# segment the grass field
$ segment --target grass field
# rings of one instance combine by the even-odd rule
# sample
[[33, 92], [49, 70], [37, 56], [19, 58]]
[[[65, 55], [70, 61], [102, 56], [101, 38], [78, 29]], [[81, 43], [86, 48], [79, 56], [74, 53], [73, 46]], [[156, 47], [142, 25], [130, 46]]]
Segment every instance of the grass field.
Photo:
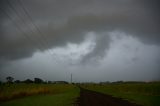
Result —
[[10, 86], [6, 85], [5, 86], [1, 86], [0, 95], [1, 101], [0, 105], [3, 106], [71, 106], [77, 96], [79, 96], [79, 88], [73, 85], [68, 85], [70, 84], [65, 85], [59, 84], [11, 84]]
[[158, 82], [154, 82], [156, 83], [129, 83], [113, 84], [106, 84], [102, 85], [94, 84], [88, 84], [82, 85], [82, 87], [92, 90], [97, 91], [103, 93], [109, 94], [114, 96], [117, 97], [123, 98], [129, 100], [129, 101], [144, 105], [145, 106], [160, 106], [160, 83]]
[[[77, 86], [69, 84], [24, 84], [20, 84], [0, 85], [0, 106], [72, 106], [72, 104], [75, 100], [75, 98], [79, 96], [79, 89]], [[154, 83], [121, 83], [117, 84], [113, 83], [107, 84], [81, 84], [80, 83], [81, 87], [91, 90], [97, 91], [103, 93], [109, 94], [111, 95], [129, 100], [129, 101], [144, 105], [145, 106], [160, 106], [160, 85], [159, 81]]]

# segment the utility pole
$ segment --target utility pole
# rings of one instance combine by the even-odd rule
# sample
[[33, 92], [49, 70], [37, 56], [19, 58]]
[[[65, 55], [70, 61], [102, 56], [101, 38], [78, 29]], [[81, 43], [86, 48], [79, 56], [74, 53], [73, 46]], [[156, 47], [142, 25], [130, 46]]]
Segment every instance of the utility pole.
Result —
[[71, 74], [71, 85], [72, 83], [72, 72]]

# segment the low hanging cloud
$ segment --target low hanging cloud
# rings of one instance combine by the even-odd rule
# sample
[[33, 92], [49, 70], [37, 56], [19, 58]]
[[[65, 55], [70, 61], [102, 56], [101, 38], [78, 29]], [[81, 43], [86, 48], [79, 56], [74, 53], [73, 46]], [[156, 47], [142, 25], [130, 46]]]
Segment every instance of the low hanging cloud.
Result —
[[[0, 14], [1, 18], [0, 19], [1, 24], [0, 27], [0, 59], [7, 60], [13, 60], [25, 58], [30, 57], [37, 51], [44, 51], [56, 47], [61, 47], [66, 46], [68, 42], [72, 43], [79, 44], [84, 41], [87, 32], [95, 32], [96, 40], [95, 39], [96, 44], [95, 48], [90, 53], [83, 57], [85, 59], [82, 61], [87, 61], [92, 58], [104, 56], [106, 49], [109, 49], [111, 41], [109, 36], [106, 34], [102, 34], [107, 32], [118, 31], [122, 32], [129, 33], [129, 35], [137, 38], [141, 41], [146, 44], [150, 44], [159, 45], [160, 39], [160, 32], [159, 30], [160, 26], [158, 17], [160, 17], [158, 3], [160, 3], [156, 0], [151, 1], [147, 0], [141, 0], [143, 1], [135, 0], [127, 0], [117, 1], [111, 0], [105, 1], [107, 0], [98, 1], [92, 0], [70, 1], [63, 1], [65, 2], [55, 0], [51, 1], [39, 1], [33, 0], [21, 1], [22, 5], [20, 4], [18, 0], [14, 1], [9, 1], [10, 3], [15, 9], [14, 11], [6, 0], [2, 0]], [[28, 14], [34, 19], [32, 20], [29, 19], [22, 8], [23, 5], [27, 10]], [[6, 16], [6, 12], [10, 17]], [[18, 11], [15, 14], [15, 10]], [[20, 14], [17, 16], [17, 13]]]

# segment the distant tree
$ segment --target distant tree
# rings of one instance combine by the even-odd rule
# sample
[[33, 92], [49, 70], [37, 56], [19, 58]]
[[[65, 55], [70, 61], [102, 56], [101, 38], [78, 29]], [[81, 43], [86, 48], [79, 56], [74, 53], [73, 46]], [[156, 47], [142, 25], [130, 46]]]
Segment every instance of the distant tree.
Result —
[[122, 81], [118, 81], [114, 82], [111, 83], [113, 83], [120, 84], [125, 82]]
[[26, 80], [22, 82], [27, 83], [32, 83], [35, 82], [30, 79], [26, 79]]
[[13, 82], [15, 83], [21, 83], [21, 81], [20, 80], [16, 80], [16, 81]]
[[[70, 84], [68, 82], [64, 81], [54, 81], [54, 84]], [[72, 84], [74, 84], [73, 82]]]
[[100, 82], [99, 85], [103, 85], [111, 83], [108, 81], [104, 81], [106, 82]]
[[43, 80], [39, 78], [34, 78], [34, 82], [37, 83], [43, 83]]
[[46, 82], [49, 84], [50, 84], [54, 83], [51, 81]]
[[9, 83], [13, 83], [14, 78], [10, 76], [9, 76], [7, 77], [6, 78], [7, 82]]

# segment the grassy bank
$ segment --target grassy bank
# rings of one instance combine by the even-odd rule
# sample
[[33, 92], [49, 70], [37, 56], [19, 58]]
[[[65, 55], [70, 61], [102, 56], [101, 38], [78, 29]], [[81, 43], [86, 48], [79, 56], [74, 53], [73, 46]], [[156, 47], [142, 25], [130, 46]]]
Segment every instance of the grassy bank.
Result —
[[9, 86], [7, 85], [3, 86], [3, 88], [1, 85], [0, 98], [1, 96], [1, 101], [0, 105], [3, 106], [40, 106], [69, 106], [73, 103], [75, 98], [78, 96], [79, 96], [79, 89], [76, 87], [72, 85], [66, 84], [68, 85], [56, 84], [14, 84]]
[[117, 97], [123, 98], [128, 100], [132, 102], [137, 102], [135, 103], [141, 104], [147, 106], [159, 106], [160, 104], [160, 83], [156, 82], [158, 83], [129, 83], [113, 84], [106, 84], [102, 85], [94, 84], [90, 84], [82, 85], [83, 88], [84, 86], [84, 88], [96, 91], [103, 93], [109, 94], [114, 96]]

